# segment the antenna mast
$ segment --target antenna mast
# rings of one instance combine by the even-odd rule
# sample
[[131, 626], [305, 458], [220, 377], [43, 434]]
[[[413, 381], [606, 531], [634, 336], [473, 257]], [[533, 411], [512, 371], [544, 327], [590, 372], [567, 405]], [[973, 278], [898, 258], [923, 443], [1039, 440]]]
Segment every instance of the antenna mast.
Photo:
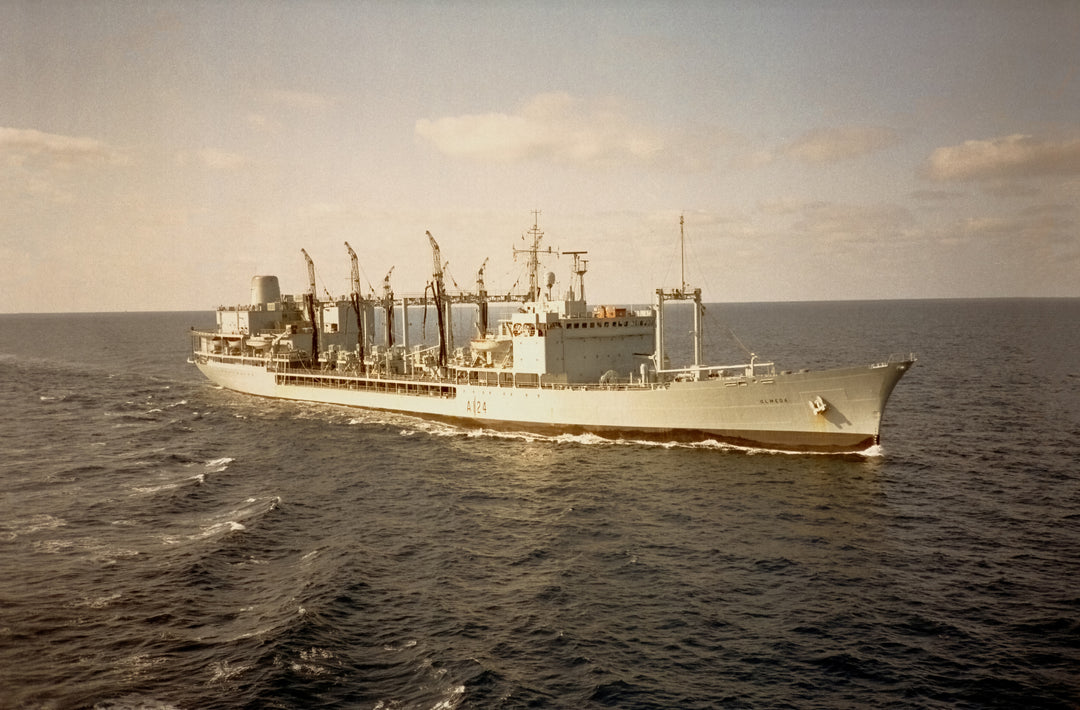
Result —
[[684, 226], [684, 216], [680, 214], [680, 245], [681, 267], [681, 290], [685, 293], [687, 289], [687, 285], [685, 279], [685, 249]]
[[[578, 288], [576, 299], [582, 301], [586, 300], [585, 294], [584, 275], [587, 271], [588, 261], [580, 257], [588, 253], [587, 251], [563, 251], [562, 255], [572, 255], [574, 260], [572, 272], [577, 278]], [[572, 285], [569, 293], [570, 299], [574, 300], [575, 296]]]
[[538, 227], [538, 218], [541, 213], [538, 209], [533, 211], [534, 217], [534, 224], [527, 234], [532, 237], [531, 247], [526, 249], [514, 249], [515, 258], [518, 253], [529, 254], [527, 266], [529, 277], [529, 300], [538, 300], [540, 295], [540, 289], [538, 285], [539, 261], [539, 253], [559, 255], [549, 247], [542, 252], [539, 246], [544, 234]]

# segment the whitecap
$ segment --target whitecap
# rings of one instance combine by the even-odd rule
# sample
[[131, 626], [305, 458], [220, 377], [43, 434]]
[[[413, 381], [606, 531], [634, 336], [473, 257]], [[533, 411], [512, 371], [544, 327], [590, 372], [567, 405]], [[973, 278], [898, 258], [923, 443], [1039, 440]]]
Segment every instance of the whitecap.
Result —
[[458, 706], [464, 697], [465, 693], [465, 685], [458, 685], [448, 689], [446, 698], [441, 699], [432, 706], [432, 710], [452, 710]]
[[180, 707], [167, 702], [150, 698], [136, 697], [123, 697], [125, 698], [110, 699], [104, 700], [98, 703], [93, 706], [94, 710], [181, 710]]
[[248, 664], [233, 664], [227, 661], [216, 662], [211, 664], [212, 675], [209, 682], [214, 683], [220, 681], [228, 681], [250, 669], [252, 666]]
[[880, 446], [872, 446], [863, 451], [851, 452], [812, 452], [736, 444], [712, 439], [693, 441], [662, 441], [650, 439], [624, 438], [610, 438], [591, 433], [575, 434], [542, 434], [525, 431], [509, 431], [478, 428], [465, 430], [446, 424], [438, 424], [427, 429], [427, 433], [438, 436], [465, 436], [469, 438], [485, 438], [515, 440], [531, 443], [548, 443], [596, 447], [623, 446], [668, 449], [698, 449], [733, 452], [751, 455], [792, 455], [796, 456], [815, 455], [830, 456], [853, 453], [870, 457], [882, 455]]
[[13, 539], [19, 535], [30, 534], [45, 530], [50, 530], [67, 525], [67, 520], [47, 514], [39, 514], [24, 518], [18, 518], [4, 522], [0, 522], [0, 531], [4, 532], [5, 537]]
[[118, 559], [134, 557], [140, 554], [136, 549], [112, 547], [94, 538], [85, 537], [72, 540], [61, 540], [57, 539], [40, 541], [33, 544], [33, 549], [46, 554], [79, 554], [95, 562], [105, 565], [117, 564]]
[[301, 659], [306, 661], [315, 660], [328, 660], [334, 658], [334, 654], [327, 649], [313, 646], [309, 649], [301, 649], [300, 653]]
[[205, 462], [204, 466], [207, 468], [209, 473], [218, 473], [223, 472], [234, 459], [229, 457], [221, 457]]
[[94, 598], [88, 598], [84, 597], [77, 601], [72, 601], [65, 605], [74, 608], [85, 608], [100, 609], [109, 605], [114, 601], [122, 596], [121, 592], [116, 592], [110, 595]]
[[[246, 529], [243, 524], [232, 520], [214, 523], [200, 529], [198, 533], [186, 536], [188, 540], [200, 540], [229, 532], [243, 531]], [[165, 536], [163, 539], [166, 544], [175, 544], [179, 540], [174, 536]]]
[[586, 433], [584, 434], [564, 434], [553, 437], [554, 441], [558, 443], [572, 443], [582, 445], [609, 445], [627, 443], [624, 439], [608, 439], [592, 433]]
[[132, 489], [137, 493], [144, 494], [152, 494], [167, 490], [171, 490], [179, 487], [180, 483], [170, 483], [154, 486], [137, 486]]
[[393, 652], [397, 652], [417, 646], [418, 642], [417, 640], [408, 640], [399, 646], [395, 646], [388, 644], [383, 646], [383, 651]]
[[865, 450], [857, 453], [868, 458], [878, 458], [884, 456], [884, 448], [879, 444], [873, 444]]

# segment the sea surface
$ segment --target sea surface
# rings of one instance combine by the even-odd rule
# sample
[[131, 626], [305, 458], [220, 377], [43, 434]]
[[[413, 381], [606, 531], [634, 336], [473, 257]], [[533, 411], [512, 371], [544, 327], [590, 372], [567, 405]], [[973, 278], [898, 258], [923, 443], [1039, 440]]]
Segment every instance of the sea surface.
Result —
[[0, 315], [0, 708], [364, 708], [372, 710], [482, 708], [1076, 708], [1080, 706], [1080, 300], [975, 300], [711, 305], [710, 350], [723, 362], [743, 357], [727, 333], [782, 369], [877, 362], [896, 352], [915, 351], [920, 361], [899, 383], [886, 412], [881, 445], [859, 455], [800, 455], [726, 447], [501, 434], [346, 408], [263, 400], [218, 389], [187, 363], [189, 326], [212, 326], [213, 313]]

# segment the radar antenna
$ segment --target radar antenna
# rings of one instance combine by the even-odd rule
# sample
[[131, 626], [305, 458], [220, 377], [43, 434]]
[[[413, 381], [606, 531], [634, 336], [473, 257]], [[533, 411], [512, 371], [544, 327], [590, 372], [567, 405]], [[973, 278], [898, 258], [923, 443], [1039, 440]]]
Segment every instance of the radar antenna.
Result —
[[[576, 277], [578, 287], [577, 300], [585, 301], [584, 275], [587, 271], [588, 261], [580, 257], [588, 253], [587, 251], [563, 251], [562, 255], [572, 255], [574, 260], [571, 271]], [[574, 300], [575, 294], [571, 286], [570, 296], [570, 300]]]

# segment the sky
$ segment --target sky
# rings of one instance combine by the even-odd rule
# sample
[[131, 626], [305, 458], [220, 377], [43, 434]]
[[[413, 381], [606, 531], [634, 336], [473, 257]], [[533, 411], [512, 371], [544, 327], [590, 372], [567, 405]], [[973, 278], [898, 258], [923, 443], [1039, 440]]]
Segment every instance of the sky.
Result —
[[[451, 1], [70, 2], [2, 0], [0, 9], [0, 312], [205, 310], [248, 301], [251, 276], [274, 273], [288, 294], [308, 289], [304, 247], [315, 261], [320, 295], [349, 292], [348, 241], [359, 254], [365, 288], [379, 289], [387, 272], [397, 293], [421, 293], [433, 270], [426, 230], [438, 239], [452, 287], [473, 288], [482, 263], [489, 292], [524, 287], [524, 260], [512, 252], [537, 218], [552, 250], [588, 250], [587, 294], [591, 302], [649, 304], [657, 287], [701, 286], [707, 302], [861, 299], [1080, 296], [1080, 3], [910, 0], [665, 2]], [[572, 260], [563, 255], [543, 265], [567, 288]], [[685, 217], [685, 272], [680, 254], [680, 215]]]

